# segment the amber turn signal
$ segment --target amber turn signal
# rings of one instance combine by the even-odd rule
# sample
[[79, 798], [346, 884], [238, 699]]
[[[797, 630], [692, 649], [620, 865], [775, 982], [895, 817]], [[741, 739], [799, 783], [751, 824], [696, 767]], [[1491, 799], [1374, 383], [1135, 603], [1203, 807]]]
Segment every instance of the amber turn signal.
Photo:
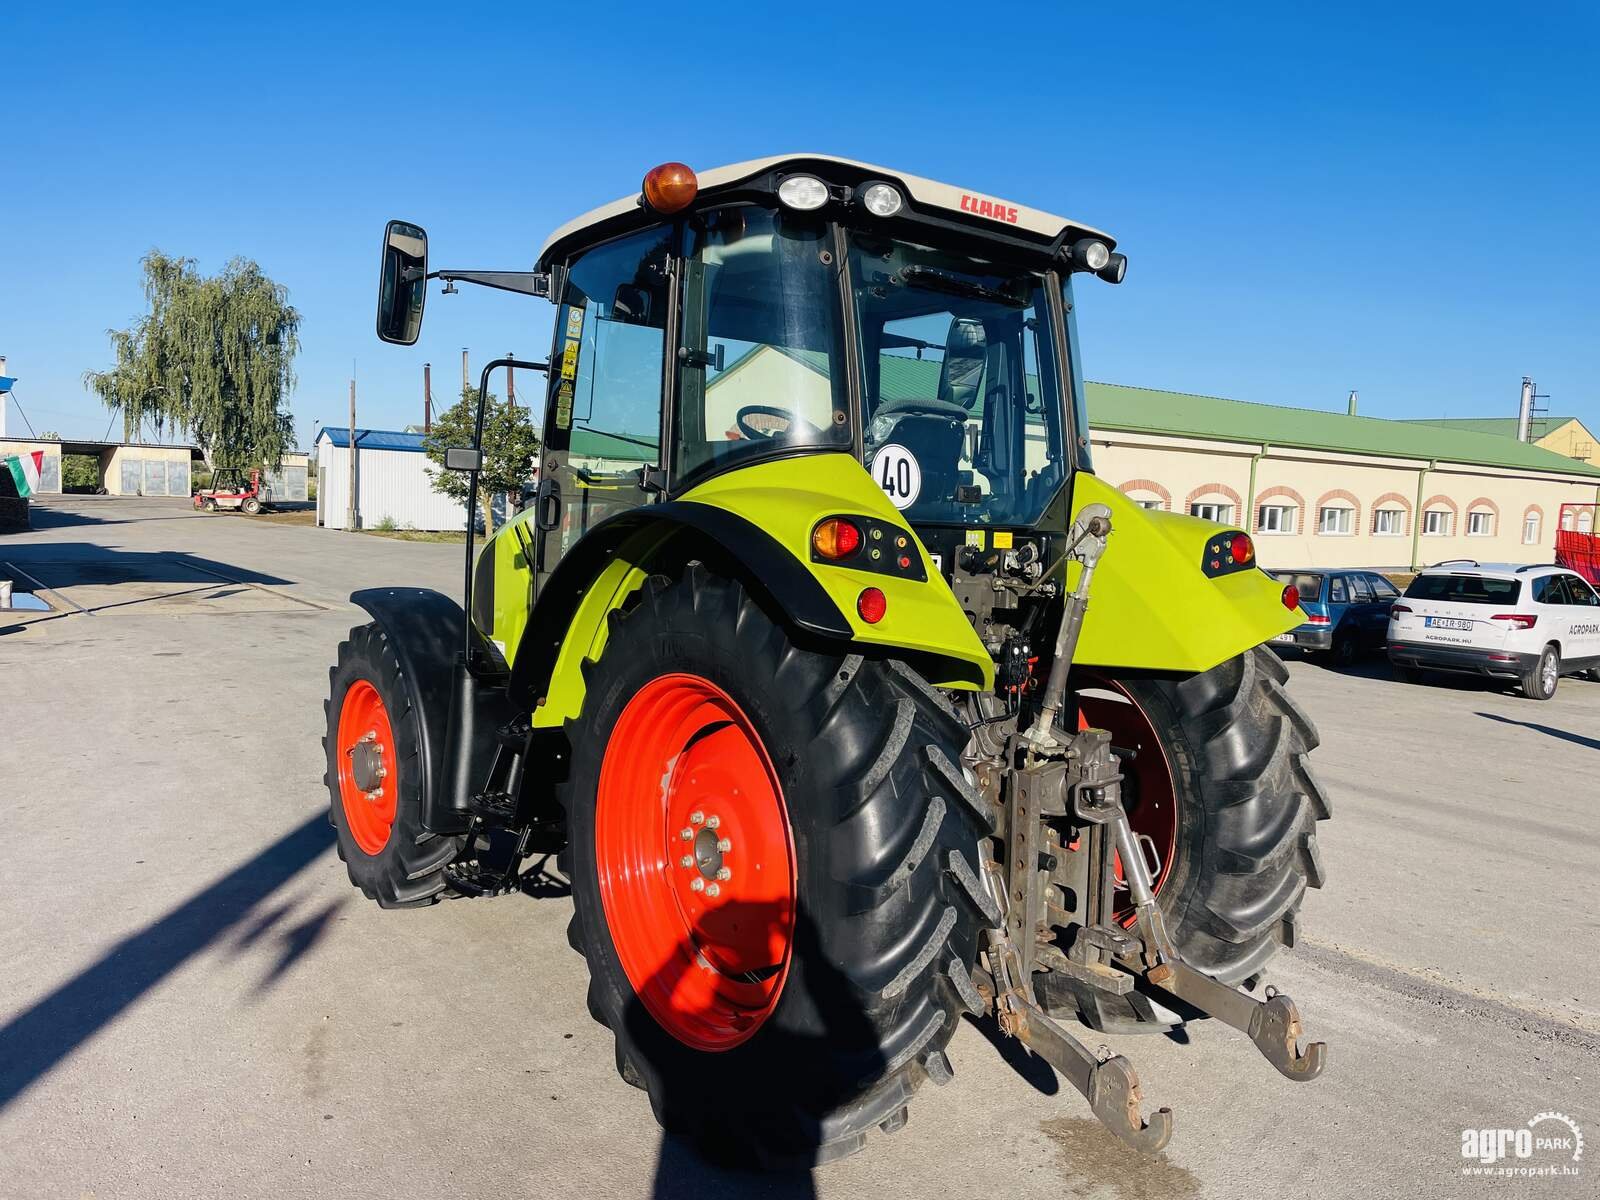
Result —
[[818, 556], [830, 560], [840, 560], [853, 555], [862, 545], [862, 535], [858, 526], [847, 520], [835, 517], [826, 519], [818, 523], [812, 534], [812, 545]]
[[667, 162], [653, 168], [644, 175], [642, 187], [645, 202], [655, 211], [665, 214], [676, 213], [692, 203], [698, 193], [698, 181], [692, 169], [680, 162]]

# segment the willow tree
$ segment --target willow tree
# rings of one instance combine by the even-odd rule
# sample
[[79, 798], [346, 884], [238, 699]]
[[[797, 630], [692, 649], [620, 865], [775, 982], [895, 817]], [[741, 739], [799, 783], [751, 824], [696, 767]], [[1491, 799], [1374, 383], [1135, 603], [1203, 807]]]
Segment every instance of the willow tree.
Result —
[[293, 441], [292, 417], [284, 410], [285, 398], [294, 385], [293, 360], [298, 350], [299, 313], [287, 302], [287, 290], [266, 276], [255, 262], [235, 257], [214, 277], [200, 274], [193, 259], [172, 257], [153, 249], [141, 262], [148, 311], [128, 330], [108, 330], [116, 360], [112, 370], [86, 373], [83, 380], [108, 408], [123, 415], [125, 437], [131, 441], [146, 420], [153, 424], [158, 437], [169, 427], [193, 439], [209, 465], [262, 465], [275, 470]]

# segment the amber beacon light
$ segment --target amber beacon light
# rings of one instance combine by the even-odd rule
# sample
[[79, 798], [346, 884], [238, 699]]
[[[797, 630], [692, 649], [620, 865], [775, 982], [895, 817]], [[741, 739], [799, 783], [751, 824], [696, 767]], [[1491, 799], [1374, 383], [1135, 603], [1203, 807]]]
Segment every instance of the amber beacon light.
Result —
[[654, 210], [664, 214], [676, 213], [692, 203], [698, 193], [698, 180], [691, 168], [680, 162], [667, 162], [653, 168], [645, 174], [642, 185], [643, 196], [647, 204]]

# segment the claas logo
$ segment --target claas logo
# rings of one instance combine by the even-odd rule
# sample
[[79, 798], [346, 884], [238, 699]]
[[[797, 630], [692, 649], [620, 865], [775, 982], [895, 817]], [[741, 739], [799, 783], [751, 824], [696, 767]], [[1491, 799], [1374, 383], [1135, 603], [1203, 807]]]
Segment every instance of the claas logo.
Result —
[[963, 193], [960, 200], [960, 209], [981, 216], [1014, 224], [1018, 222], [1018, 208], [998, 200], [976, 197]]

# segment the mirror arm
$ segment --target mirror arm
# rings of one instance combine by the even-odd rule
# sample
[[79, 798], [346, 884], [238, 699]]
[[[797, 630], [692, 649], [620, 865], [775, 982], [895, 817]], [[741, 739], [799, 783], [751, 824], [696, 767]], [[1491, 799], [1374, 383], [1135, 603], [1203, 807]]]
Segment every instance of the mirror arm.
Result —
[[[552, 293], [550, 273], [442, 269], [427, 274], [427, 279], [439, 279], [451, 283], [459, 281], [549, 299]], [[408, 271], [406, 281], [414, 279], [415, 275]]]

